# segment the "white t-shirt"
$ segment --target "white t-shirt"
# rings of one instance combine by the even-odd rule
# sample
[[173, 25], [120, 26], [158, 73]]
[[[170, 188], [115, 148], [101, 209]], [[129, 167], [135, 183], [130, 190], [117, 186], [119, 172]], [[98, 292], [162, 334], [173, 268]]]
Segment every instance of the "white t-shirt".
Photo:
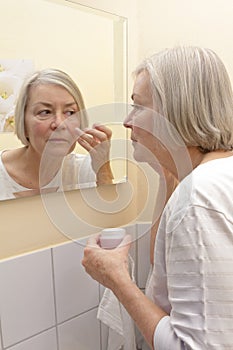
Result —
[[[83, 155], [79, 154], [71, 153], [64, 158], [62, 167], [56, 175], [47, 185], [43, 187], [43, 190], [48, 190], [60, 192], [64, 190], [68, 190], [76, 188], [78, 189], [83, 188], [96, 186], [96, 176], [91, 166], [91, 159], [89, 155]], [[29, 195], [34, 193], [33, 189], [30, 189], [20, 185], [15, 180], [11, 178], [6, 169], [2, 161], [2, 153], [5, 151], [0, 151], [0, 200], [11, 199], [20, 196], [20, 193], [24, 192]]]
[[155, 246], [155, 262], [146, 293], [153, 301], [164, 309], [170, 315], [161, 319], [154, 333], [154, 346], [156, 350], [179, 350], [183, 349], [202, 350], [214, 350], [233, 349], [233, 156], [207, 162], [199, 166], [181, 182], [171, 197], [163, 213], [157, 234]]

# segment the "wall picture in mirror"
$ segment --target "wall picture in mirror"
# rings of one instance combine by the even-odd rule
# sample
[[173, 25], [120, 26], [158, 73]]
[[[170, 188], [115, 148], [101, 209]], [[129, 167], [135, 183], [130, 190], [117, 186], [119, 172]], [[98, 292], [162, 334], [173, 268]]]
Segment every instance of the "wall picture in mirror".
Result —
[[[73, 1], [59, 0], [20, 0], [9, 0], [1, 4], [0, 18], [2, 28], [7, 28], [0, 33], [1, 54], [0, 61], [0, 137], [1, 165], [5, 162], [4, 173], [17, 181], [17, 177], [12, 169], [13, 158], [7, 156], [7, 150], [17, 149], [17, 160], [28, 145], [14, 132], [15, 126], [14, 114], [20, 88], [25, 77], [36, 71], [42, 71], [48, 69], [60, 70], [69, 76], [79, 88], [85, 103], [89, 122], [88, 128], [92, 129], [93, 123], [104, 124], [106, 128], [110, 128], [112, 135], [111, 139], [113, 144], [115, 139], [120, 140], [121, 153], [120, 167], [116, 160], [110, 162], [113, 179], [110, 183], [116, 183], [126, 178], [126, 164], [122, 161], [126, 152], [126, 132], [122, 125], [124, 113], [110, 113], [108, 108], [101, 109], [102, 107], [117, 104], [123, 104], [127, 102], [127, 72], [126, 51], [127, 23], [126, 19], [118, 16], [78, 4]], [[21, 194], [30, 195], [38, 193], [38, 179], [32, 184], [22, 183], [19, 175], [19, 182], [23, 188]], [[90, 150], [78, 142], [72, 153], [88, 155]], [[108, 112], [108, 116], [98, 113], [98, 120], [92, 118], [93, 113], [88, 113], [99, 106], [103, 113]], [[110, 150], [110, 159], [116, 158]], [[25, 18], [24, 13], [31, 13]], [[20, 192], [14, 197], [21, 197]], [[93, 138], [93, 134], [89, 133], [89, 137]]]
[[31, 73], [34, 69], [32, 60], [23, 60], [25, 59], [17, 60], [18, 59], [2, 60], [0, 58], [0, 132], [15, 132], [14, 117], [14, 110], [18, 94], [23, 81], [29, 73]]

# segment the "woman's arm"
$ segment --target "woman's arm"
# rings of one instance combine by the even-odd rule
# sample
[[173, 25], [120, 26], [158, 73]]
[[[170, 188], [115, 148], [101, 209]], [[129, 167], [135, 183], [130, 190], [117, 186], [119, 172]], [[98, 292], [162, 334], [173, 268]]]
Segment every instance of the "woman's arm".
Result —
[[129, 240], [129, 236], [126, 236], [121, 245], [115, 249], [111, 250], [105, 250], [99, 247], [98, 243], [98, 239], [94, 238], [90, 239], [88, 244], [84, 251], [83, 265], [88, 273], [96, 280], [107, 288], [111, 289], [118, 299], [126, 309], [142, 333], [149, 345], [153, 348], [153, 339], [154, 331], [161, 318], [167, 314], [162, 309], [157, 306], [143, 294], [131, 279], [128, 270], [128, 253], [130, 245]]

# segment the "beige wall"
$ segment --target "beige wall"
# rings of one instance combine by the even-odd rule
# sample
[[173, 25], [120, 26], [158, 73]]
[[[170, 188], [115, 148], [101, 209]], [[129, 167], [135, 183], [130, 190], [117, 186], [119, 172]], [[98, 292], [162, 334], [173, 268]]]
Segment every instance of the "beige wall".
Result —
[[[111, 214], [107, 216], [102, 214], [98, 207], [96, 209], [91, 207], [90, 203], [95, 205], [96, 195], [89, 192], [95, 192], [91, 189], [82, 191], [82, 194], [78, 191], [67, 192], [66, 197], [67, 205], [65, 204], [58, 193], [51, 194], [43, 202], [40, 196], [17, 199], [0, 202], [0, 218], [1, 222], [0, 239], [0, 259], [49, 246], [61, 243], [71, 238], [75, 239], [86, 236], [89, 234], [98, 232], [98, 227], [102, 227], [119, 226], [127, 223], [126, 217], [134, 220], [135, 199], [130, 207], [115, 214]], [[98, 190], [101, 198], [107, 202], [117, 198], [116, 190], [116, 186], [105, 187]], [[122, 190], [124, 193], [126, 184], [123, 184], [119, 190], [122, 198]]]
[[138, 63], [146, 56], [165, 48], [177, 45], [196, 45], [205, 46], [213, 49], [220, 55], [228, 69], [230, 75], [233, 81], [233, 52], [232, 48], [233, 36], [233, 7], [232, 0], [162, 0], [121, 0], [117, 1], [111, 0], [81, 0], [76, 1], [84, 5], [96, 7], [128, 18], [128, 55], [129, 87], [129, 94], [132, 86], [132, 81], [130, 74]]
[[195, 45], [209, 47], [216, 51], [224, 61], [233, 81], [233, 49], [232, 45], [233, 39], [233, 5], [232, 0], [163, 0], [144, 0], [138, 0], [138, 7], [139, 14], [138, 18], [139, 34], [138, 40], [139, 46], [139, 59], [158, 51], [167, 47], [172, 47], [176, 45]]
[[[114, 28], [111, 16], [101, 16], [91, 12], [80, 10], [72, 4], [69, 6], [60, 5], [59, 2], [47, 1], [40, 1], [17, 0], [13, 1], [5, 1], [1, 6], [0, 19], [2, 28], [8, 28], [7, 33], [0, 32], [1, 52], [0, 59], [30, 59], [35, 69], [54, 67], [65, 71], [77, 82], [85, 98], [85, 103], [88, 108], [103, 103], [113, 103], [115, 95], [113, 82], [114, 74], [113, 55], [114, 51], [113, 44]], [[12, 16], [12, 26], [8, 29], [9, 16], [6, 16], [9, 12]], [[29, 14], [27, 21], [24, 20], [23, 14], [26, 10]], [[53, 13], [55, 20], [51, 24], [51, 13]], [[99, 80], [102, 83], [103, 89], [99, 89]], [[106, 72], [104, 77], [102, 72], [103, 66]], [[93, 61], [97, 69], [93, 71]], [[41, 25], [41, 18], [43, 18], [43, 25]]]

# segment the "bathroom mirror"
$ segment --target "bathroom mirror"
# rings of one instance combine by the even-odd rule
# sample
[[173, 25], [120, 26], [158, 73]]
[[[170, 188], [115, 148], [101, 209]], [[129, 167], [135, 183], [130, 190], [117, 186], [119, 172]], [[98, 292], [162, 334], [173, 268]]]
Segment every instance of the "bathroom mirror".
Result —
[[[18, 92], [25, 75], [34, 70], [51, 67], [61, 69], [70, 75], [78, 85], [83, 95], [87, 110], [100, 106], [127, 102], [127, 23], [125, 18], [99, 10], [82, 5], [70, 0], [10, 0], [1, 2], [0, 19], [1, 23], [0, 42], [1, 47], [0, 62], [0, 150], [18, 147], [22, 146], [14, 134], [14, 126], [13, 111]], [[126, 140], [126, 132], [121, 125], [123, 120], [122, 114], [110, 113], [109, 116], [103, 116], [103, 120], [90, 120], [90, 124], [94, 122], [104, 122], [113, 130], [113, 138]], [[122, 164], [122, 158], [120, 167], [114, 162], [113, 166], [114, 180], [115, 183], [126, 179], [126, 164]], [[121, 142], [121, 147], [126, 148], [126, 143]], [[80, 152], [79, 146], [75, 151]], [[117, 170], [115, 177], [114, 166]], [[122, 154], [127, 151], [122, 149]]]

